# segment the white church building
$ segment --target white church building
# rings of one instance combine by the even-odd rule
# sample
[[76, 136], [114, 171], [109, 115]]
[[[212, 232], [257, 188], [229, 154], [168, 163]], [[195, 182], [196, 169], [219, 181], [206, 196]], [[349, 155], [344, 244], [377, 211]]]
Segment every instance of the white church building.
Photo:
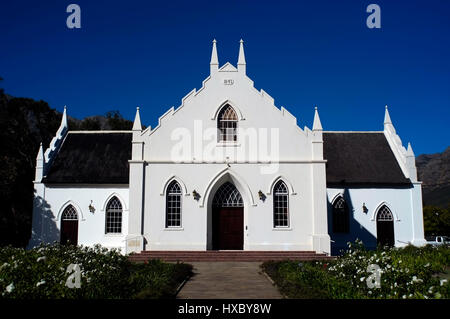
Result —
[[229, 63], [219, 66], [216, 44], [214, 39], [210, 64], [210, 73], [199, 90], [194, 89], [183, 98], [179, 107], [170, 109], [160, 117], [156, 127], [143, 129], [138, 107], [132, 131], [71, 131], [67, 124], [65, 108], [60, 128], [44, 153], [42, 144], [37, 157], [32, 233], [29, 247], [56, 241], [90, 246], [97, 244], [121, 249], [125, 253], [147, 250], [177, 250], [196, 251], [219, 250], [270, 251], [314, 251], [319, 253], [336, 254], [350, 241], [360, 238], [366, 246], [374, 248], [378, 244], [399, 246], [424, 244], [421, 184], [417, 179], [415, 157], [410, 144], [405, 148], [397, 134], [386, 106], [383, 131], [324, 131], [316, 107], [312, 128], [300, 128], [295, 117], [287, 109], [275, 106], [273, 98], [263, 90], [257, 90], [247, 75], [243, 43], [241, 39], [237, 67]]

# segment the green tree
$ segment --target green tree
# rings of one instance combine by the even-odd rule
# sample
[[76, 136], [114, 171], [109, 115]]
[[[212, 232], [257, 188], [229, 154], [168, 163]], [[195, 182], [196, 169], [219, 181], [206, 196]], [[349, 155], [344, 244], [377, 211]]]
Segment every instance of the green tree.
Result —
[[428, 236], [442, 235], [449, 236], [450, 234], [450, 212], [449, 208], [446, 209], [435, 206], [425, 206], [423, 209], [425, 235]]
[[124, 119], [120, 112], [116, 110], [114, 111], [110, 111], [105, 114], [109, 128], [112, 130], [131, 130], [134, 122]]
[[101, 130], [101, 125], [98, 119], [94, 118], [86, 118], [81, 122], [80, 126], [80, 130], [86, 130], [90, 131], [95, 130], [93, 131], [100, 130]]

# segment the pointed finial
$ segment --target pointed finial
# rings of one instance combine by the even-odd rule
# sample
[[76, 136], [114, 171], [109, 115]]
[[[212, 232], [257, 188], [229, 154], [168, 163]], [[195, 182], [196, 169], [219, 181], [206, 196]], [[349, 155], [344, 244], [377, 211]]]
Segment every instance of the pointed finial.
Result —
[[410, 142], [408, 142], [407, 152], [407, 156], [413, 156], [413, 157], [415, 156]]
[[320, 119], [317, 106], [315, 106], [315, 112], [313, 126], [313, 131], [323, 130]]
[[68, 126], [67, 123], [67, 108], [68, 107], [64, 106], [63, 114], [61, 122], [61, 126], [63, 127], [67, 127]]
[[385, 113], [384, 124], [392, 124], [392, 123], [388, 109], [388, 105], [386, 105], [385, 108]]
[[44, 153], [43, 149], [42, 142], [40, 144], [38, 153], [36, 158], [35, 175], [35, 182], [41, 182], [44, 172], [45, 160]]
[[239, 53], [237, 67], [238, 67], [238, 71], [244, 73], [242, 74], [246, 74], [246, 62], [245, 57], [244, 48], [243, 44], [244, 42], [241, 38], [240, 43]]
[[210, 65], [217, 65], [217, 67], [219, 63], [218, 60], [217, 48], [216, 44], [217, 42], [214, 38], [213, 43], [212, 52], [211, 56]]
[[136, 108], [136, 113], [135, 118], [132, 129], [134, 131], [142, 131], [142, 127], [140, 118], [139, 107]]
[[37, 158], [38, 162], [40, 160], [44, 160], [44, 154], [42, 142], [41, 141], [38, 152], [36, 160]]
[[244, 65], [246, 64], [245, 57], [244, 48], [243, 44], [244, 42], [241, 38], [240, 43], [239, 53], [238, 62], [238, 66], [240, 65]]

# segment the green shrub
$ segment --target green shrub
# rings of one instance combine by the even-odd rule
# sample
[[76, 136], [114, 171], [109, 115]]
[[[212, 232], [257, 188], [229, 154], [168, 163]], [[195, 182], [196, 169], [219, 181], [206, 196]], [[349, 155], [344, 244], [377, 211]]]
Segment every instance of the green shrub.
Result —
[[[171, 264], [155, 261], [148, 264], [133, 264], [117, 250], [109, 250], [98, 245], [93, 247], [71, 246], [56, 245], [44, 245], [30, 250], [8, 247], [0, 248], [0, 298], [46, 298], [57, 299], [62, 298], [111, 299], [136, 297], [140, 295], [149, 298], [165, 298], [174, 296], [177, 284], [189, 275], [192, 269], [190, 265], [178, 264]], [[79, 265], [81, 272], [80, 288], [69, 288], [66, 283], [70, 274], [66, 271], [71, 264]], [[140, 293], [145, 290], [145, 294]]]
[[[404, 248], [380, 248], [374, 252], [366, 250], [361, 241], [354, 243], [349, 243], [349, 248], [344, 254], [333, 261], [325, 262], [304, 262], [300, 263], [291, 261], [281, 262], [272, 262], [264, 263], [262, 267], [275, 281], [283, 293], [292, 298], [426, 298], [450, 298], [450, 285], [441, 275], [449, 270], [450, 260], [450, 248], [446, 246], [434, 247], [430, 246], [420, 247], [408, 246]], [[368, 288], [367, 279], [374, 273], [368, 270], [368, 265], [378, 265], [380, 273], [380, 288]]]

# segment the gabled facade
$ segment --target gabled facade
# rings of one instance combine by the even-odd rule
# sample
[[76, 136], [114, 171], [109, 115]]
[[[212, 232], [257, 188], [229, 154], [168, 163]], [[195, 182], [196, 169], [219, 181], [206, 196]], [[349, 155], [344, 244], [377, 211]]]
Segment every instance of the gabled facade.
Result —
[[[385, 130], [377, 133], [324, 132], [316, 107], [313, 127], [301, 129], [297, 124], [296, 118], [285, 109], [276, 107], [273, 99], [263, 90], [257, 91], [247, 74], [243, 42], [241, 39], [237, 67], [229, 63], [219, 67], [216, 41], [213, 41], [209, 76], [198, 91], [194, 89], [183, 98], [180, 107], [170, 109], [160, 117], [156, 127], [143, 130], [138, 108], [132, 130], [128, 132], [68, 132], [65, 110], [61, 126], [44, 157], [42, 145], [37, 159], [35, 208], [33, 214], [33, 235], [30, 245], [43, 241], [77, 238], [76, 243], [87, 245], [99, 243], [109, 247], [120, 247], [126, 253], [146, 250], [306, 250], [329, 254], [346, 240], [360, 234], [355, 222], [367, 230], [369, 245], [376, 245], [382, 236], [384, 243], [399, 245], [409, 242], [419, 245], [424, 244], [420, 184], [417, 179], [412, 148], [405, 149], [395, 131], [386, 108]], [[337, 143], [362, 148], [366, 157], [361, 164], [375, 169], [366, 173], [360, 167], [351, 167], [358, 161], [353, 152], [346, 154], [332, 146]], [[357, 141], [372, 138], [377, 142], [363, 146]], [[396, 219], [389, 223], [389, 211]], [[74, 210], [78, 213], [78, 219], [71, 218]], [[379, 218], [382, 214], [386, 219], [384, 225]]]

